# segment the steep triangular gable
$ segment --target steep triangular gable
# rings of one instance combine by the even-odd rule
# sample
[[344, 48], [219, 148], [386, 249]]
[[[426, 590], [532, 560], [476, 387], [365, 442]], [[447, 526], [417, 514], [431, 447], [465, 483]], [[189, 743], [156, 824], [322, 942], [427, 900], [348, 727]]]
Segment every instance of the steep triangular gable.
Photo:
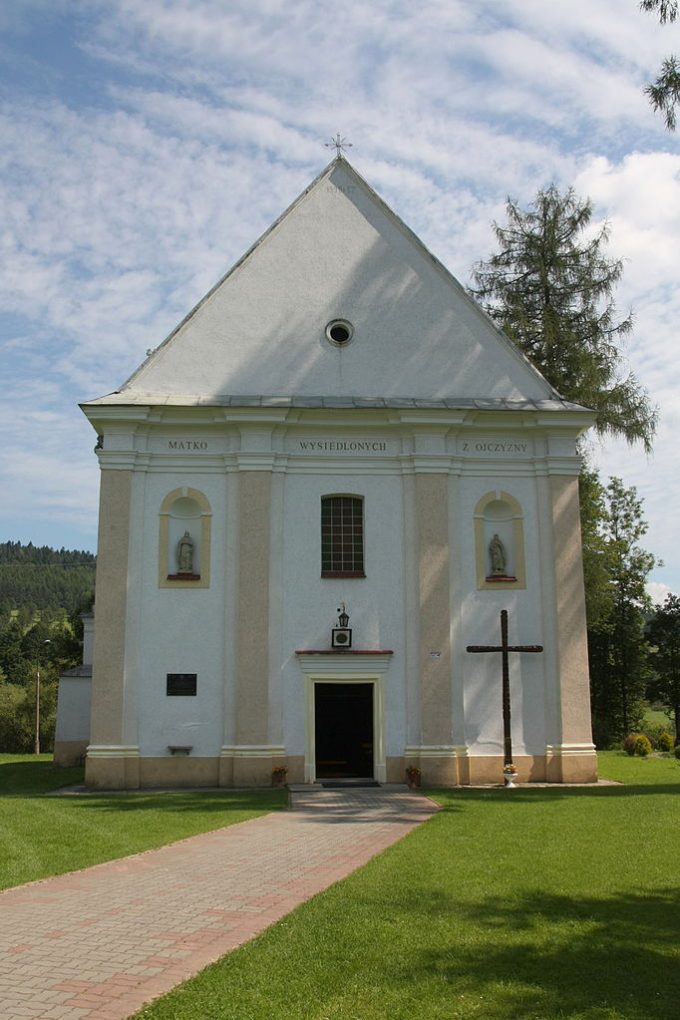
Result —
[[[554, 390], [465, 293], [463, 288], [377, 195], [343, 157], [336, 158], [189, 315], [108, 402], [145, 403], [194, 400], [221, 403], [239, 396], [389, 399], [547, 401], [557, 397]], [[339, 347], [328, 341], [326, 325], [336, 319], [348, 320], [354, 331], [351, 342]]]

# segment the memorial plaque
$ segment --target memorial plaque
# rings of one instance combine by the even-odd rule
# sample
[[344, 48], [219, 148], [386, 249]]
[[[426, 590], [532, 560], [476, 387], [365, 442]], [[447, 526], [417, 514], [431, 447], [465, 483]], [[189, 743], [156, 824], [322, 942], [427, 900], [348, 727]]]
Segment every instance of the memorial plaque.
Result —
[[197, 674], [181, 673], [166, 675], [167, 682], [167, 686], [166, 690], [167, 696], [196, 696], [197, 688]]

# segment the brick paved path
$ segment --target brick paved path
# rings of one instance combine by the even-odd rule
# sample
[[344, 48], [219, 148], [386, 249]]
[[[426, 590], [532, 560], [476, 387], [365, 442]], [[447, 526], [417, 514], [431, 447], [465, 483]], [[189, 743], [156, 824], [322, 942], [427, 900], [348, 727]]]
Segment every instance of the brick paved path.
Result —
[[315, 894], [346, 876], [438, 810], [432, 802], [411, 792], [365, 789], [295, 793], [293, 810], [273, 814], [182, 841], [167, 847], [0, 892], [0, 1015], [3, 1020], [95, 1020], [124, 1020], [149, 1000], [160, 995], [247, 940]]

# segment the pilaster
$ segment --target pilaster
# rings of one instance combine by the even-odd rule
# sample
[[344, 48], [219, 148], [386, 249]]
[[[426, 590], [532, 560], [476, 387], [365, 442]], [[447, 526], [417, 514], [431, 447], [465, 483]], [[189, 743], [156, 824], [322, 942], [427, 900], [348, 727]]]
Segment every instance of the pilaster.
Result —
[[555, 575], [557, 668], [556, 686], [560, 723], [560, 739], [558, 744], [551, 744], [547, 750], [547, 777], [549, 781], [594, 781], [597, 775], [595, 751], [592, 743], [585, 606], [578, 491], [578, 477], [574, 475], [555, 475], [550, 477], [554, 571]]
[[93, 745], [117, 745], [123, 743], [125, 676], [125, 638], [127, 609], [128, 566], [130, 535], [130, 510], [132, 486], [132, 470], [102, 470], [101, 484], [95, 605], [96, 609], [96, 625], [94, 641], [91, 730], [90, 740]]
[[418, 545], [419, 611], [420, 621], [421, 743], [425, 745], [448, 745], [451, 740], [451, 690], [450, 609], [450, 576], [448, 475], [443, 473], [417, 473], [415, 477], [415, 496]]
[[269, 742], [269, 602], [272, 471], [246, 470], [238, 473], [238, 532], [239, 538], [236, 651], [236, 746], [255, 747], [267, 746]]

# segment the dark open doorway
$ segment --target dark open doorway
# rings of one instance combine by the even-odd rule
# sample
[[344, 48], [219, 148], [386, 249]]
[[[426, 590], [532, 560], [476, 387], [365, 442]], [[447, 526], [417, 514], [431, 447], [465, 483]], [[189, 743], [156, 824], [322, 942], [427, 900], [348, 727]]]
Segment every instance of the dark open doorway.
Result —
[[373, 752], [373, 685], [369, 683], [315, 683], [315, 716], [316, 778], [372, 778], [374, 773]]

